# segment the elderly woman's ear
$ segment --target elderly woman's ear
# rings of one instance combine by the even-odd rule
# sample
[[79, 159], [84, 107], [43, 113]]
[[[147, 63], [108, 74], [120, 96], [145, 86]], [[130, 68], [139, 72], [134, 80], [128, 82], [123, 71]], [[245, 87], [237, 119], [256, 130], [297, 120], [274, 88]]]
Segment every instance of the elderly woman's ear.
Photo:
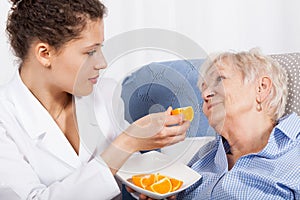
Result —
[[262, 76], [264, 77], [260, 77], [258, 81], [257, 88], [256, 87], [257, 91], [257, 95], [256, 100], [258, 104], [260, 104], [264, 102], [267, 98], [269, 95], [271, 91], [272, 85], [272, 80], [267, 76]]

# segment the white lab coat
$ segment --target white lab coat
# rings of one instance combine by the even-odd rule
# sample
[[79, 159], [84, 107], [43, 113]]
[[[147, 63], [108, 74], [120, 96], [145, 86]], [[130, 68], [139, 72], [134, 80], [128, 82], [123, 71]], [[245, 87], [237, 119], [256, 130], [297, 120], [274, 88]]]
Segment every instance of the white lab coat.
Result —
[[110, 199], [120, 193], [119, 188], [110, 170], [99, 155], [113, 137], [109, 132], [113, 129], [109, 122], [105, 122], [105, 127], [106, 133], [102, 135], [96, 118], [100, 119], [105, 117], [109, 111], [105, 111], [105, 100], [99, 101], [101, 105], [94, 105], [102, 112], [100, 117], [94, 117], [90, 101], [95, 98], [102, 99], [97, 95], [91, 95], [87, 97], [76, 98], [76, 109], [80, 135], [80, 146], [79, 155], [77, 155], [66, 138], [52, 118], [46, 110], [32, 94], [23, 83], [17, 72], [10, 83], [0, 88], [0, 199], [6, 200], [21, 199], [44, 199], [67, 200], [75, 200]]

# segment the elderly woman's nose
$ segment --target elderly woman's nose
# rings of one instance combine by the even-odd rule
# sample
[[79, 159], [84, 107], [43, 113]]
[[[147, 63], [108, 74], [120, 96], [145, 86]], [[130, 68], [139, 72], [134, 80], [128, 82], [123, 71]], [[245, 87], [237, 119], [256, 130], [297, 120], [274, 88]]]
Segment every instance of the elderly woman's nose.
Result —
[[209, 101], [215, 94], [211, 89], [212, 88], [208, 87], [206, 89], [202, 91], [202, 96], [205, 101]]

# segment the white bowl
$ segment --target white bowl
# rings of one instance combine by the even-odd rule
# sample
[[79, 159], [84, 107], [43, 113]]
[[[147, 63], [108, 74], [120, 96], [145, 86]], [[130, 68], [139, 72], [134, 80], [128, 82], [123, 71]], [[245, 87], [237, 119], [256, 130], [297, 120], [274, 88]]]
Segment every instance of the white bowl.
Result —
[[[151, 151], [143, 154], [134, 155], [126, 161], [122, 168], [118, 171], [116, 175], [123, 183], [131, 188], [137, 192], [144, 194], [149, 197], [156, 199], [163, 199], [170, 196], [177, 194], [179, 192], [184, 190], [193, 184], [201, 178], [201, 175], [196, 172], [190, 168], [183, 164], [178, 162], [173, 162], [168, 156], [156, 151]], [[183, 184], [180, 189], [176, 190], [176, 191], [164, 194], [160, 194], [149, 191], [135, 185], [129, 181], [133, 175], [142, 174], [148, 174], [151, 173], [159, 173], [183, 181]]]

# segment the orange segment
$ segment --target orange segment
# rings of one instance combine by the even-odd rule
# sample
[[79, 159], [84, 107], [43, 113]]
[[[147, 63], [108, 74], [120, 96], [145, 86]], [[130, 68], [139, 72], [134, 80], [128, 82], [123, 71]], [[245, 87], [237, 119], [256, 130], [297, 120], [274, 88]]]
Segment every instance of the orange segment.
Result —
[[184, 116], [184, 120], [192, 121], [194, 117], [194, 111], [192, 107], [190, 106], [187, 107], [177, 108], [171, 111], [171, 115], [177, 115], [182, 113]]
[[167, 176], [162, 175], [158, 173], [156, 174], [155, 175], [155, 182], [157, 182], [166, 177]]
[[176, 191], [177, 190], [182, 186], [183, 182], [183, 181], [177, 179], [171, 178], [170, 179], [172, 186], [172, 191]]
[[142, 175], [138, 175], [132, 176], [132, 182], [136, 185], [140, 187], [145, 188], [148, 186], [153, 184], [155, 180], [154, 181], [155, 177], [154, 174], [150, 174], [144, 175], [146, 174], [140, 174]]
[[150, 185], [145, 188], [146, 190], [154, 192], [151, 187], [151, 185]]
[[148, 186], [152, 185], [155, 181], [155, 178], [154, 174], [150, 174], [146, 176], [142, 179], [142, 186], [145, 188]]
[[134, 175], [136, 176], [132, 176], [132, 180], [133, 184], [139, 186], [137, 187], [142, 187], [141, 183], [142, 175]]
[[164, 178], [159, 181], [155, 183], [150, 186], [151, 191], [161, 194], [164, 194], [172, 191], [172, 184], [169, 178], [166, 177]]

